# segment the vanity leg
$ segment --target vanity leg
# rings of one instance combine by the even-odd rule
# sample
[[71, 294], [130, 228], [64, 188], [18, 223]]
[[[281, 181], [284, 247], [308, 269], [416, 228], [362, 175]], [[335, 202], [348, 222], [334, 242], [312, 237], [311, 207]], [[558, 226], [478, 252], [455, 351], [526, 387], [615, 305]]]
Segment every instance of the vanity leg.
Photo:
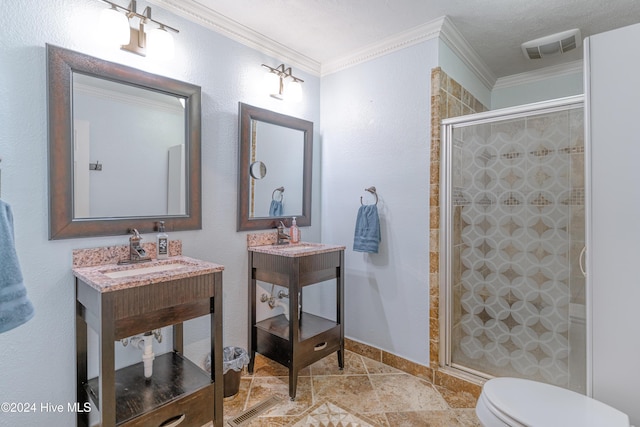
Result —
[[183, 354], [183, 323], [177, 323], [173, 325], [173, 347], [174, 351], [180, 354]]
[[344, 251], [340, 251], [340, 258], [339, 265], [336, 270], [336, 299], [337, 303], [336, 312], [337, 322], [340, 326], [340, 347], [338, 351], [338, 363], [340, 371], [344, 369], [344, 267]]
[[253, 375], [254, 371], [255, 358], [256, 352], [254, 351], [252, 351], [249, 353], [250, 359], [248, 366], [248, 373], [251, 375]]
[[297, 386], [298, 370], [295, 368], [291, 367], [289, 370], [289, 391], [290, 401], [294, 401], [296, 396]]
[[114, 427], [116, 423], [115, 382], [115, 334], [113, 298], [109, 295], [104, 295], [101, 300], [100, 311], [98, 318], [100, 319], [99, 344], [99, 351], [100, 357], [98, 374], [99, 376], [99, 408], [101, 419], [101, 427]]
[[224, 420], [223, 407], [223, 388], [224, 384], [223, 377], [223, 302], [222, 279], [222, 272], [216, 272], [214, 278], [214, 297], [210, 299], [210, 316], [211, 363], [212, 378], [214, 382], [214, 427], [223, 427]]
[[292, 401], [295, 400], [296, 395], [297, 381], [300, 363], [300, 358], [301, 354], [299, 353], [301, 321], [301, 310], [298, 309], [301, 305], [301, 297], [302, 291], [299, 286], [300, 280], [300, 259], [294, 257], [289, 275], [289, 316], [290, 320], [289, 325], [289, 350], [290, 354], [289, 373], [289, 394]]
[[253, 267], [253, 252], [249, 251], [248, 259], [249, 296], [248, 300], [249, 304], [248, 310], [249, 314], [248, 325], [249, 330], [248, 333], [248, 352], [250, 359], [248, 366], [248, 373], [253, 375], [257, 343], [257, 331], [255, 327], [256, 321], [256, 287], [255, 270]]
[[[84, 308], [80, 302], [76, 301], [76, 323], [75, 327], [76, 341], [76, 401], [82, 409], [84, 404], [90, 400], [84, 388], [87, 381], [87, 325], [83, 317], [84, 312]], [[89, 427], [89, 413], [82, 411], [77, 411], [77, 427]]]

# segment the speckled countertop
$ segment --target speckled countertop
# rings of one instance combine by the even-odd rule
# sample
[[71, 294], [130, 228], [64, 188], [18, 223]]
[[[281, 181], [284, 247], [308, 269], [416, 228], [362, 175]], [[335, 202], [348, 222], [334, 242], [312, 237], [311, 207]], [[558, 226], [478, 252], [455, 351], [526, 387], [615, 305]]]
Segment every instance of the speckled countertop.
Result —
[[294, 244], [274, 245], [273, 244], [257, 246], [252, 246], [248, 247], [249, 252], [250, 251], [288, 257], [297, 257], [306, 256], [335, 251], [344, 250], [346, 246], [317, 243], [302, 242]]
[[[72, 271], [75, 276], [100, 292], [110, 292], [140, 286], [197, 276], [224, 270], [222, 265], [183, 256], [174, 256], [166, 259], [134, 264], [107, 264], [73, 268]], [[129, 270], [154, 268], [171, 264], [179, 264], [176, 268], [164, 271], [153, 271], [142, 274], [123, 277], [109, 277], [104, 274]]]

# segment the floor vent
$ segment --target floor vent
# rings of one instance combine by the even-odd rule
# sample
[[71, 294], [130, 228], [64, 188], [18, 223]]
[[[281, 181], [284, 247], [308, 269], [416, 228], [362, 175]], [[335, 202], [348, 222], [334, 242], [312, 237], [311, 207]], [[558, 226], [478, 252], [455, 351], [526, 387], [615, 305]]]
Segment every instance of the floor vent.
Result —
[[239, 415], [228, 422], [229, 425], [233, 427], [240, 427], [246, 425], [250, 421], [254, 419], [274, 406], [278, 405], [282, 402], [282, 398], [277, 396], [273, 396], [268, 398], [248, 409]]

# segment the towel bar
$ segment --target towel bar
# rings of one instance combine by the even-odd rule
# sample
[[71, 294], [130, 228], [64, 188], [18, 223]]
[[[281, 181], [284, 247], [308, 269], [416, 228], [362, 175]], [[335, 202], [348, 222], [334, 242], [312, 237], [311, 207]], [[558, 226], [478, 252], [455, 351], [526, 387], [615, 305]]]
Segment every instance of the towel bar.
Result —
[[[284, 196], [283, 194], [285, 190], [286, 189], [282, 186], [277, 188], [272, 192], [272, 200], [278, 201], [282, 201]], [[280, 193], [280, 200], [276, 200], [275, 197], [275, 193], [278, 192]]]
[[[375, 186], [371, 186], [371, 187], [365, 189], [365, 191], [369, 192], [375, 196], [375, 205], [377, 205], [379, 200]], [[361, 195], [360, 200], [362, 206], [363, 204], [363, 199]]]

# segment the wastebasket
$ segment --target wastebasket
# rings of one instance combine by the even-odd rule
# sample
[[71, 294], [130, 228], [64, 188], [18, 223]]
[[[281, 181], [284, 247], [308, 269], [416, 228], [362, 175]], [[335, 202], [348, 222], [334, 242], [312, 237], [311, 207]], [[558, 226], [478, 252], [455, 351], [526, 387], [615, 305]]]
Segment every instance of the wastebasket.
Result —
[[[224, 398], [234, 397], [239, 392], [239, 388], [242, 370], [244, 366], [248, 365], [249, 361], [249, 357], [247, 351], [238, 347], [225, 347], [223, 350], [223, 370]], [[211, 356], [209, 353], [206, 363], [206, 368], [208, 372], [211, 372]]]

